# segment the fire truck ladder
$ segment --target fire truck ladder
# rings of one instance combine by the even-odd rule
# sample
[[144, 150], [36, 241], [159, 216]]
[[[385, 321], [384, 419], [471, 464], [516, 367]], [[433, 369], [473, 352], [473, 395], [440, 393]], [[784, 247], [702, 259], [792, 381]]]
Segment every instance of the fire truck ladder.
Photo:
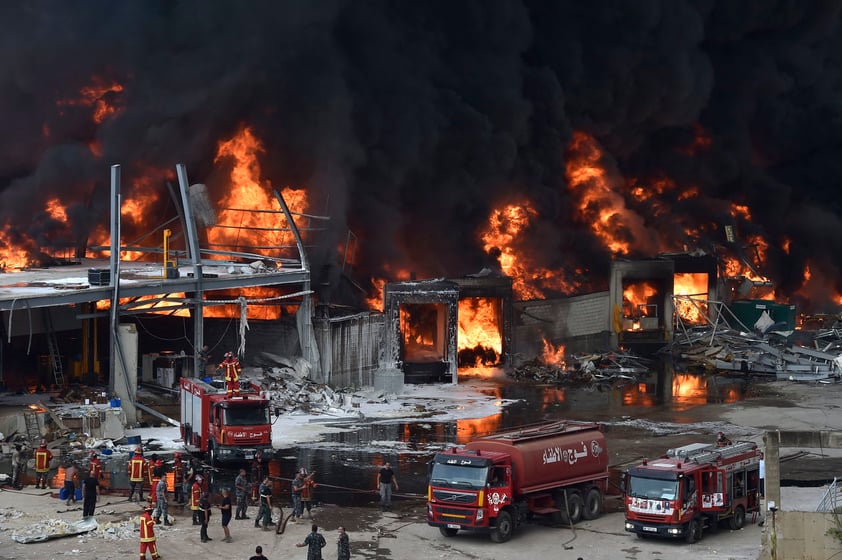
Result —
[[727, 458], [751, 451], [757, 447], [753, 442], [738, 442], [731, 445], [718, 447], [713, 445], [707, 445], [700, 448], [694, 449], [676, 448], [669, 454], [676, 458], [701, 464], [708, 463], [713, 463], [720, 458]]
[[57, 386], [63, 387], [65, 383], [61, 358], [50, 312], [49, 307], [45, 307], [43, 313], [47, 342], [50, 359], [50, 365]]

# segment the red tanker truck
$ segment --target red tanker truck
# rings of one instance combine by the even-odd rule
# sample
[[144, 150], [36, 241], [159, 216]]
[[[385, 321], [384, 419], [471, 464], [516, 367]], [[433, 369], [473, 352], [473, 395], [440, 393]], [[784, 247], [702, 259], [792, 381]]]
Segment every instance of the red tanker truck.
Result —
[[461, 530], [488, 532], [493, 542], [507, 542], [517, 527], [533, 516], [547, 516], [557, 525], [575, 523], [582, 519], [593, 519], [601, 515], [608, 476], [608, 454], [602, 427], [594, 423], [557, 422], [476, 439], [464, 446], [436, 454], [430, 465], [428, 486], [427, 523], [438, 528], [443, 536], [453, 537]]

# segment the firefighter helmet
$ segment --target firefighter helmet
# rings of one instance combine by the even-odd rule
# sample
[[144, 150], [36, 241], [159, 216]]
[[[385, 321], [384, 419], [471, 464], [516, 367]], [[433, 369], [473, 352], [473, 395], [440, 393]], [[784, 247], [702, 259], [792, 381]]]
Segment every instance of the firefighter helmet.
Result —
[[46, 439], [42, 439], [40, 443], [41, 448], [42, 447], [44, 447], [48, 444], [47, 443]]

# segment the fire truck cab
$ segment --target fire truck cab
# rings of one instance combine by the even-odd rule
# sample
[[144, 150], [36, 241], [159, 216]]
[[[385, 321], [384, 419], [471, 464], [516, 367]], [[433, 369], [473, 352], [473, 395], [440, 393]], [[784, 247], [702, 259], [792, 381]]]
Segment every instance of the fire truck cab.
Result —
[[273, 455], [272, 432], [268, 400], [261, 395], [254, 386], [241, 382], [241, 393], [229, 394], [226, 389], [212, 385], [196, 378], [181, 378], [181, 433], [185, 448], [192, 453], [204, 454], [211, 466], [222, 462], [249, 461], [259, 456], [267, 460]]
[[733, 444], [721, 446], [697, 443], [669, 450], [663, 457], [649, 461], [645, 460], [639, 465], [628, 469], [622, 478], [625, 510], [625, 530], [636, 534], [641, 538], [652, 536], [684, 539], [689, 543], [699, 541], [705, 529], [715, 529], [721, 521], [728, 520], [731, 530], [743, 528], [747, 513], [760, 511], [760, 488], [759, 463], [763, 455], [755, 442], [738, 442]]

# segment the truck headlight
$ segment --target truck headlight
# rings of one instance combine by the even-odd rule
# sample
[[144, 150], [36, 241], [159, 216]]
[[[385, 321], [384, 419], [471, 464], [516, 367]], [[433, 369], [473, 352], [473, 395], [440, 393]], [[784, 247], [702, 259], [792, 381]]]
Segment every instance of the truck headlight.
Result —
[[634, 525], [632, 523], [628, 522], [626, 522], [625, 525], [625, 529], [629, 530], [633, 530], [634, 529]]
[[681, 534], [682, 530], [679, 528], [668, 528], [668, 533], [672, 535], [677, 535]]
[[482, 509], [478, 509], [476, 514], [476, 518], [475, 518], [477, 522], [482, 521], [480, 520], [484, 519], [484, 510]]

